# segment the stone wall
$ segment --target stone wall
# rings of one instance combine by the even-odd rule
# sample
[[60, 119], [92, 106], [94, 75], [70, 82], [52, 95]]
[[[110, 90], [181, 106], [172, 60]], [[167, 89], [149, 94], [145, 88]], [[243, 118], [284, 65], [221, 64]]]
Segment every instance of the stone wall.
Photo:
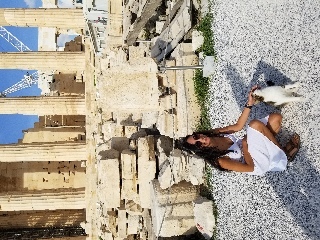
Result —
[[[96, 118], [97, 130], [95, 137], [97, 146], [96, 151], [97, 177], [97, 201], [99, 206], [96, 213], [98, 235], [105, 239], [123, 239], [129, 237], [133, 234], [155, 240], [157, 236], [174, 236], [192, 233], [196, 230], [194, 220], [192, 202], [198, 194], [198, 187], [203, 181], [204, 162], [200, 159], [191, 158], [178, 151], [173, 152], [173, 139], [194, 131], [197, 118], [197, 105], [194, 99], [188, 97], [193, 94], [192, 71], [187, 71], [185, 75], [176, 78], [177, 71], [159, 72], [155, 63], [149, 56], [146, 43], [135, 46], [109, 49], [109, 54], [104, 58], [99, 60], [101, 65], [101, 73], [97, 82], [97, 114]], [[167, 64], [173, 66], [178, 62], [183, 61], [187, 64], [195, 63], [196, 57], [190, 50], [192, 44], [182, 44], [176, 55], [177, 59], [169, 60]], [[181, 201], [176, 203], [167, 202], [169, 209], [174, 209], [174, 216], [162, 215], [166, 204], [165, 200], [169, 189], [181, 196]], [[194, 113], [185, 126], [186, 114], [191, 108]], [[162, 228], [160, 224], [163, 217], [164, 224]]]

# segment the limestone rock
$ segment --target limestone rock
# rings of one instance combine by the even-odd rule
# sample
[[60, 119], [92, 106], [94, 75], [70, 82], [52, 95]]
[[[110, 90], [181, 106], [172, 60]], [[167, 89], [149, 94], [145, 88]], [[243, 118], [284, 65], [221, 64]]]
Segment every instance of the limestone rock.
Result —
[[198, 229], [206, 239], [210, 239], [213, 235], [213, 233], [215, 225], [215, 217], [213, 214], [213, 203], [212, 201], [202, 197], [198, 197], [194, 202], [194, 209], [195, 223]]
[[195, 51], [202, 46], [203, 42], [204, 42], [204, 38], [202, 32], [197, 31], [193, 31], [192, 34], [192, 50]]

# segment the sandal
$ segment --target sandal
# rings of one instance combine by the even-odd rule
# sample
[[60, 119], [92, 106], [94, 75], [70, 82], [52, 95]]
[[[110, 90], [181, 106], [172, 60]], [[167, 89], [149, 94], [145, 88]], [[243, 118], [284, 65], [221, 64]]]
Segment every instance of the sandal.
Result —
[[285, 152], [287, 156], [288, 162], [292, 162], [294, 159], [300, 148], [300, 136], [296, 133], [295, 132], [289, 141], [286, 145], [285, 150]]

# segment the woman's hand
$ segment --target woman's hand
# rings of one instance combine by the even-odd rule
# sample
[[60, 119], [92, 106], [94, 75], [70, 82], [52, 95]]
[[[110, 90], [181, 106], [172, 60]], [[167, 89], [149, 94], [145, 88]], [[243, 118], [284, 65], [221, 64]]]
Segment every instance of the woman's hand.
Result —
[[250, 106], [254, 105], [255, 101], [256, 100], [252, 97], [252, 93], [258, 88], [260, 87], [257, 85], [256, 85], [252, 87], [248, 95], [248, 100], [247, 104]]

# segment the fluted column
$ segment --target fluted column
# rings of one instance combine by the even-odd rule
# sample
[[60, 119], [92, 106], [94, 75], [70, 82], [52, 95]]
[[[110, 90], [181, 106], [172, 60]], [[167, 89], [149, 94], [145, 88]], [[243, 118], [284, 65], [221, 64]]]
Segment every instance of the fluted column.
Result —
[[85, 188], [78, 188], [76, 189], [63, 189], [47, 190], [43, 190], [20, 192], [10, 192], [0, 195], [0, 206], [1, 211], [16, 211], [39, 210], [44, 210], [73, 209], [85, 209]]
[[86, 160], [86, 146], [84, 142], [61, 142], [59, 143], [44, 143], [16, 144], [0, 145], [0, 162], [10, 162], [33, 161], [77, 161]]
[[78, 9], [72, 8], [71, 9], [65, 8], [0, 8], [0, 26], [9, 26], [32, 27], [54, 27], [64, 29], [72, 29], [76, 30], [80, 29], [84, 29], [85, 23], [84, 17], [82, 9]]
[[[55, 210], [51, 211], [47, 210], [39, 211], [16, 211], [6, 212], [6, 214], [0, 214], [0, 225], [2, 229], [9, 229], [13, 227], [18, 228], [41, 228], [50, 226], [51, 227], [77, 226], [78, 226], [87, 219], [85, 219], [85, 209], [70, 209], [68, 210]], [[72, 240], [77, 240], [73, 238], [72, 238]], [[63, 240], [62, 238], [58, 240]]]
[[52, 70], [58, 70], [65, 73], [69, 73], [80, 72], [84, 71], [85, 65], [85, 56], [84, 52], [68, 52], [43, 51], [39, 52], [4, 52], [0, 53], [0, 69], [13, 69], [36, 70], [41, 70], [45, 71]]
[[63, 96], [58, 97], [56, 96], [39, 96], [37, 97], [22, 97], [4, 98], [0, 98], [0, 114], [13, 114], [36, 115], [40, 116], [49, 115], [86, 115], [85, 104], [85, 97]]

